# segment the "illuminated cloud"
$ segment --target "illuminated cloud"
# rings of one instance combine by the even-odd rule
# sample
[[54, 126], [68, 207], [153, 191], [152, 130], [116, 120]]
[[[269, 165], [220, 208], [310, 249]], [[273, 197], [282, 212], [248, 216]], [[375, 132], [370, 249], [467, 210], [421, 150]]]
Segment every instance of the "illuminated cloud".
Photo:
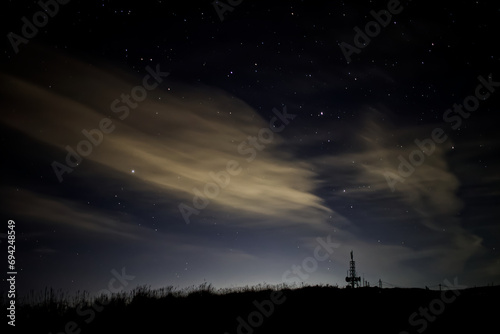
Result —
[[[375, 226], [368, 227], [366, 222], [351, 220], [354, 227], [359, 226], [357, 237], [348, 238], [347, 243], [358, 246], [373, 255], [373, 249], [377, 247], [377, 241], [369, 238], [362, 238], [362, 229], [378, 230], [385, 231], [397, 228], [408, 223], [408, 219], [412, 219], [412, 224], [419, 229], [419, 238], [406, 245], [396, 244], [385, 246], [389, 252], [397, 253], [398, 257], [391, 256], [390, 263], [409, 264], [413, 261], [426, 261], [428, 267], [438, 271], [457, 272], [462, 271], [466, 262], [483, 250], [482, 239], [462, 226], [458, 216], [463, 204], [457, 193], [460, 185], [459, 178], [451, 171], [444, 154], [451, 148], [451, 143], [437, 144], [433, 154], [427, 157], [424, 163], [416, 168], [415, 172], [397, 184], [396, 190], [392, 192], [385, 176], [386, 172], [398, 173], [399, 154], [407, 158], [410, 152], [417, 148], [413, 142], [415, 138], [422, 139], [431, 134], [428, 127], [398, 129], [382, 121], [385, 114], [370, 107], [362, 125], [357, 128], [353, 146], [357, 148], [349, 152], [317, 158], [317, 163], [330, 172], [329, 184], [335, 186], [341, 180], [347, 188], [346, 192], [337, 192], [329, 198], [334, 202], [340, 198], [353, 200], [356, 204], [369, 203], [372, 216], [366, 218]], [[400, 210], [392, 210], [390, 214], [383, 214], [383, 208], [397, 206]]]
[[[323, 203], [322, 199], [314, 194], [319, 182], [311, 164], [297, 159], [289, 151], [279, 132], [270, 132], [270, 121], [262, 119], [250, 106], [220, 90], [206, 87], [186, 87], [166, 79], [157, 89], [148, 92], [148, 97], [135, 108], [127, 108], [125, 103], [111, 105], [124, 94], [130, 94], [132, 88], [143, 82], [141, 78], [128, 78], [120, 72], [113, 74], [94, 68], [88, 68], [73, 60], [67, 60], [50, 74], [55, 84], [50, 86], [2, 74], [3, 88], [8, 97], [10, 109], [2, 121], [8, 125], [61, 150], [56, 162], [72, 167], [72, 172], [61, 174], [65, 181], [76, 176], [88, 159], [106, 167], [126, 179], [135, 178], [139, 188], [144, 182], [167, 192], [181, 203], [192, 206], [196, 188], [203, 192], [206, 184], [214, 181], [210, 174], [225, 171], [228, 161], [236, 161], [242, 173], [231, 176], [229, 184], [211, 199], [206, 211], [215, 212], [222, 208], [227, 215], [231, 213], [263, 218], [274, 217], [273, 224], [284, 225], [303, 223], [320, 224], [331, 211]], [[93, 138], [97, 144], [92, 146], [91, 153], [80, 160], [73, 155], [66, 162], [67, 146], [78, 153], [91, 150], [82, 146], [78, 149], [79, 142]], [[293, 131], [293, 120], [278, 117], [272, 124], [282, 131]], [[109, 118], [105, 127], [110, 131], [99, 136], [93, 129], [98, 129], [104, 117]], [[256, 137], [266, 129], [266, 137], [255, 144], [250, 143], [249, 136]], [[278, 105], [275, 113], [283, 113], [282, 107]], [[58, 179], [54, 172], [54, 183]], [[90, 134], [85, 136], [83, 130]]]

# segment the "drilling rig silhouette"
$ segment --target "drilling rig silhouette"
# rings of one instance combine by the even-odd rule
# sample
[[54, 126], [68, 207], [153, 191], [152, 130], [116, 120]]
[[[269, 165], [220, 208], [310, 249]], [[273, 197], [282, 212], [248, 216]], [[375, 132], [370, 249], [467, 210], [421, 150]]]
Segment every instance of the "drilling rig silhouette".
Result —
[[350, 264], [350, 268], [348, 272], [348, 276], [346, 276], [345, 281], [349, 283], [351, 288], [354, 288], [359, 287], [359, 286], [361, 279], [359, 276], [356, 276], [355, 262], [353, 259], [353, 253], [352, 249], [350, 253], [351, 259]]

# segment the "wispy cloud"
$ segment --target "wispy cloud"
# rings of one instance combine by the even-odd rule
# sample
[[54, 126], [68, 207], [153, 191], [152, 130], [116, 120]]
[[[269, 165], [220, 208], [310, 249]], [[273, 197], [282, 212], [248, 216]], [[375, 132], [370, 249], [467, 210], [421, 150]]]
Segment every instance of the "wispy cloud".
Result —
[[[352, 199], [354, 205], [368, 208], [365, 222], [351, 219], [352, 224], [362, 229], [377, 230], [374, 226], [367, 227], [366, 224], [378, 224], [383, 230], [396, 229], [410, 222], [413, 227], [426, 232], [418, 234], [423, 238], [401, 245], [394, 241], [389, 251], [394, 253], [396, 247], [398, 256], [395, 262], [408, 265], [412, 261], [426, 261], [429, 269], [439, 271], [458, 272], [464, 269], [465, 263], [482, 250], [482, 239], [472, 232], [464, 228], [458, 216], [464, 204], [457, 194], [460, 184], [458, 177], [452, 172], [445, 156], [451, 145], [436, 145], [436, 149], [414, 173], [398, 184], [395, 192], [391, 191], [384, 174], [389, 171], [397, 175], [400, 154], [407, 157], [410, 152], [415, 149], [414, 139], [429, 136], [430, 131], [428, 126], [399, 129], [388, 124], [384, 113], [372, 108], [365, 115], [364, 121], [356, 130], [352, 151], [333, 155], [317, 157], [316, 164], [329, 173], [329, 186], [336, 189], [328, 200], [334, 203], [339, 199]], [[370, 255], [377, 246], [377, 240], [367, 237], [360, 239], [359, 235], [347, 242], [351, 245], [361, 242], [360, 247], [370, 249]], [[411, 234], [402, 234], [398, 243], [407, 238], [412, 238]], [[390, 213], [384, 213], [382, 209], [386, 207], [393, 208]], [[339, 190], [339, 185], [346, 188], [345, 192]]]
[[[118, 219], [117, 216], [107, 212], [100, 212], [90, 211], [88, 207], [80, 203], [30, 191], [26, 189], [20, 189], [17, 191], [7, 188], [2, 191], [3, 194], [9, 194], [7, 201], [10, 210], [16, 213], [16, 217], [22, 217], [38, 224], [50, 224], [53, 228], [64, 227], [73, 232], [78, 233], [91, 233], [108, 237], [116, 236], [132, 240], [142, 240], [141, 236], [144, 232], [144, 228], [139, 228], [136, 224]], [[30, 210], [26, 210], [26, 203], [29, 203]]]
[[[301, 223], [320, 224], [330, 211], [314, 192], [318, 187], [318, 180], [311, 164], [301, 161], [282, 149], [284, 141], [279, 133], [274, 133], [273, 140], [257, 153], [253, 161], [248, 162], [249, 154], [238, 153], [238, 146], [250, 136], [257, 136], [260, 130], [269, 126], [269, 121], [261, 118], [256, 111], [242, 101], [222, 91], [206, 87], [188, 87], [172, 82], [165, 82], [135, 109], [131, 109], [126, 119], [120, 121], [110, 108], [111, 102], [123, 93], [128, 94], [132, 87], [140, 83], [118, 72], [108, 72], [94, 68], [90, 69], [75, 61], [69, 59], [51, 74], [57, 85], [48, 87], [32, 80], [2, 75], [3, 88], [11, 108], [2, 121], [8, 125], [61, 150], [58, 162], [63, 163], [67, 152], [63, 149], [68, 145], [75, 149], [79, 141], [86, 139], [80, 131], [97, 128], [102, 117], [110, 117], [116, 129], [111, 134], [105, 134], [102, 143], [93, 150], [71, 174], [65, 174], [65, 178], [70, 178], [79, 173], [80, 166], [90, 160], [110, 169], [125, 179], [135, 178], [137, 187], [144, 182], [165, 191], [178, 200], [192, 205], [193, 188], [203, 189], [204, 184], [212, 181], [208, 173], [224, 170], [229, 159], [237, 161], [242, 168], [241, 174], [232, 177], [228, 186], [212, 199], [209, 209], [215, 211], [223, 207], [224, 212], [275, 218], [274, 223], [284, 226]], [[79, 77], [86, 78], [80, 82], [74, 79]], [[293, 131], [291, 124], [285, 131]]]

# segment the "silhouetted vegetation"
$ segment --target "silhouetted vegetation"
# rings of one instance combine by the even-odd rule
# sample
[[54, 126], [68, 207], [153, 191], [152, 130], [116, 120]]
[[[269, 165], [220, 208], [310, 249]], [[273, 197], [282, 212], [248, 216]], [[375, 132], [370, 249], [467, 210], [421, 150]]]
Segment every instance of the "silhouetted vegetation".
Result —
[[[489, 328], [496, 328], [496, 318], [499, 314], [500, 286], [475, 288], [456, 291], [446, 290], [402, 289], [398, 288], [386, 289], [372, 288], [344, 289], [333, 286], [305, 286], [299, 287], [283, 285], [274, 286], [263, 284], [258, 286], [216, 290], [207, 283], [180, 290], [170, 287], [154, 290], [147, 286], [140, 286], [131, 291], [92, 297], [86, 292], [79, 292], [72, 296], [49, 289], [36, 293], [32, 293], [19, 302], [16, 324], [17, 330], [24, 333], [168, 333], [287, 333], [399, 333], [405, 331], [409, 333], [429, 333], [490, 332]], [[413, 313], [413, 323], [408, 320]]]

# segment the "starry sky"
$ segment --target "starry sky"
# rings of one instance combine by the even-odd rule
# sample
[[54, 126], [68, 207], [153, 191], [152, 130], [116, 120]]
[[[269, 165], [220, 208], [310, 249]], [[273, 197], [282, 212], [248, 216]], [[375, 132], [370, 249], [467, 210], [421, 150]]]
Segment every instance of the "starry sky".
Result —
[[[0, 72], [1, 98], [0, 141], [2, 154], [1, 175], [2, 245], [6, 245], [7, 220], [16, 221], [16, 260], [20, 293], [52, 286], [67, 291], [86, 290], [92, 292], [106, 288], [114, 270], [134, 276], [128, 288], [139, 285], [184, 287], [207, 282], [221, 288], [267, 283], [344, 284], [352, 249], [359, 275], [375, 286], [379, 279], [396, 286], [430, 287], [456, 277], [462, 286], [484, 285], [500, 281], [499, 136], [500, 66], [496, 38], [500, 25], [498, 4], [484, 1], [456, 1], [442, 7], [430, 2], [394, 1], [222, 1], [215, 4], [210, 1], [96, 1], [62, 1], [56, 6], [47, 4], [45, 17], [36, 1], [3, 4], [2, 16], [3, 39]], [[327, 259], [318, 257], [317, 247], [326, 242], [335, 247]], [[283, 275], [294, 267], [308, 268], [307, 275]]]

